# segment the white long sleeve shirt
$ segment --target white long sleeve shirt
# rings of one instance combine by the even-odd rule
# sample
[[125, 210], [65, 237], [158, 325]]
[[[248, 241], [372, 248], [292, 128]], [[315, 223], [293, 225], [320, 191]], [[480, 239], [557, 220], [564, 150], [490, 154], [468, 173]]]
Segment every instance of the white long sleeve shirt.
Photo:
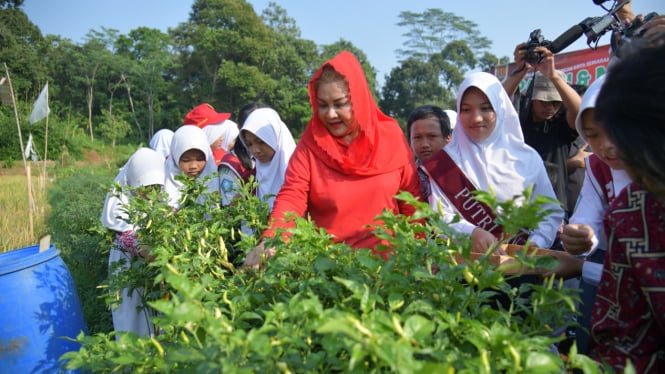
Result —
[[[587, 169], [582, 187], [574, 213], [570, 219], [570, 223], [589, 225], [593, 229], [592, 248], [581, 256], [588, 257], [598, 248], [607, 249], [607, 239], [604, 229], [603, 219], [606, 209], [603, 200], [598, 191], [594, 188], [589, 176], [589, 170]], [[604, 265], [588, 261], [585, 261], [582, 274], [584, 281], [598, 286]], [[615, 197], [632, 181], [625, 171], [611, 169], [612, 179], [612, 187]]]

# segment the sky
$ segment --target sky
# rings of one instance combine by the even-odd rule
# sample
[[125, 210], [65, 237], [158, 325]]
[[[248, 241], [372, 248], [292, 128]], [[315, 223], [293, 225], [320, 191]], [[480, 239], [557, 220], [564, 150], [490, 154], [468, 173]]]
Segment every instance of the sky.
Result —
[[[330, 44], [342, 39], [349, 41], [365, 52], [371, 64], [375, 67], [379, 84], [383, 84], [385, 75], [399, 64], [396, 50], [402, 48], [406, 38], [402, 36], [409, 29], [397, 25], [400, 11], [422, 12], [430, 8], [438, 8], [477, 23], [480, 34], [493, 42], [489, 51], [498, 57], [507, 56], [512, 59], [513, 48], [519, 43], [525, 42], [533, 30], [539, 28], [546, 40], [553, 40], [565, 31], [588, 17], [602, 16], [607, 13], [592, 0], [407, 0], [338, 0], [332, 1], [310, 0], [248, 0], [259, 16], [270, 1], [276, 2], [294, 19], [301, 32], [301, 37], [313, 41], [319, 45]], [[116, 29], [123, 35], [140, 26], [160, 29], [165, 32], [188, 20], [193, 0], [25, 0], [22, 8], [32, 22], [38, 26], [43, 34], [53, 34], [68, 38], [77, 43], [83, 43], [89, 30]], [[632, 0], [632, 7], [635, 12], [645, 14], [653, 11], [665, 15], [665, 0]], [[586, 37], [582, 37], [562, 52], [567, 52], [587, 48]], [[600, 39], [600, 45], [609, 44], [609, 34]], [[605, 5], [610, 6], [613, 1], [607, 1]]]

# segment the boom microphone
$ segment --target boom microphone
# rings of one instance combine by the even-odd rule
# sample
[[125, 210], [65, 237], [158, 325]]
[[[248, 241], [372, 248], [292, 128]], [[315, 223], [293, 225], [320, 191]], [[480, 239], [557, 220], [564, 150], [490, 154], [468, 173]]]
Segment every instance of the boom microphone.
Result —
[[585, 30], [583, 26], [579, 24], [573, 26], [558, 37], [552, 41], [548, 48], [551, 52], [555, 54], [561, 51], [573, 43], [583, 35]]
[[587, 43], [590, 47], [592, 42], [597, 42], [603, 34], [607, 32], [615, 22], [614, 14], [608, 14], [602, 17], [588, 18], [584, 20], [579, 24], [583, 26], [585, 33], [587, 37]]

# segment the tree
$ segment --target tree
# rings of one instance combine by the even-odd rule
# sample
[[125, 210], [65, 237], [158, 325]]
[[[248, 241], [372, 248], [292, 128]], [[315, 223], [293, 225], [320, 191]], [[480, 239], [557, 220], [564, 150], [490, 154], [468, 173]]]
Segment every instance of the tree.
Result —
[[[133, 62], [133, 73], [131, 77], [124, 74], [128, 98], [133, 116], [141, 137], [142, 133], [139, 123], [143, 122], [148, 124], [146, 141], [155, 133], [155, 116], [156, 108], [160, 108], [167, 99], [167, 73], [174, 68], [174, 57], [170, 50], [172, 40], [169, 35], [158, 30], [144, 27], [140, 27], [130, 31], [127, 36], [123, 35], [119, 36], [115, 43], [116, 54]], [[140, 99], [135, 103], [130, 91], [132, 86]], [[144, 113], [140, 121], [136, 112]], [[128, 84], [130, 77], [134, 85]]]
[[465, 41], [459, 40], [449, 42], [439, 53], [430, 56], [429, 63], [433, 65], [439, 72], [439, 83], [447, 90], [454, 90], [463, 80], [464, 76], [469, 70], [477, 65], [477, 59], [473, 52]]
[[429, 104], [438, 105], [444, 108], [454, 107], [454, 96], [439, 84], [440, 69], [433, 63], [423, 62], [416, 58], [409, 58], [396, 67], [392, 69], [382, 90], [381, 110], [400, 121], [403, 125], [411, 110], [420, 105]]
[[[22, 2], [18, 1], [5, 1], [0, 8], [0, 71], [0, 78], [5, 76], [5, 63], [11, 81], [18, 118], [14, 114], [12, 109], [11, 115], [0, 115], [0, 124], [3, 128], [0, 132], [0, 155], [10, 159], [20, 159], [21, 143], [26, 141], [28, 125], [35, 144], [43, 144], [44, 137], [40, 127], [33, 127], [27, 122], [27, 117], [23, 117], [23, 113], [29, 113], [31, 105], [48, 79], [45, 65], [40, 58], [39, 51], [39, 46], [43, 39], [40, 30], [28, 18], [19, 7]], [[17, 119], [22, 129], [20, 133], [26, 137], [19, 140], [19, 133], [17, 126]]]
[[111, 146], [115, 148], [117, 140], [126, 136], [131, 131], [131, 125], [124, 118], [124, 116], [118, 114], [114, 114], [107, 110], [102, 109], [102, 120], [99, 124], [98, 128], [103, 138], [111, 141]]
[[262, 13], [261, 18], [270, 30], [269, 37], [271, 41], [272, 47], [266, 51], [265, 69], [263, 69], [275, 85], [275, 90], [267, 93], [266, 97], [262, 100], [268, 103], [279, 112], [281, 117], [296, 137], [303, 131], [305, 125], [311, 116], [307, 90], [307, 84], [320, 58], [318, 54], [317, 45], [312, 41], [300, 38], [301, 33], [293, 18], [289, 17], [286, 11], [274, 2], [270, 2], [268, 6]]
[[[118, 31], [114, 29], [107, 29], [102, 26], [102, 31], [91, 30], [86, 37], [87, 39], [80, 52], [79, 59], [81, 75], [85, 83], [86, 100], [88, 117], [87, 123], [90, 139], [94, 141], [93, 126], [92, 119], [93, 115], [95, 92], [98, 74], [104, 69], [110, 68], [112, 64], [113, 53], [111, 49], [117, 38]], [[109, 80], [100, 79], [101, 84], [103, 84]]]
[[301, 36], [301, 30], [297, 27], [295, 19], [289, 16], [284, 8], [280, 6], [275, 2], [271, 1], [261, 14], [261, 17], [265, 23], [270, 29], [283, 36], [294, 39], [299, 39]]
[[378, 93], [376, 85], [376, 70], [370, 63], [365, 53], [348, 40], [341, 39], [333, 44], [323, 46], [321, 57], [321, 63], [332, 58], [340, 52], [345, 50], [353, 53], [360, 63], [364, 72], [370, 89], [376, 98], [378, 97]]
[[510, 58], [506, 56], [499, 58], [491, 53], [485, 52], [480, 58], [478, 63], [482, 71], [489, 72], [493, 68], [501, 65], [505, 65], [511, 62]]
[[478, 25], [464, 18], [437, 8], [431, 8], [421, 13], [404, 11], [399, 14], [400, 19], [398, 26], [409, 27], [408, 31], [402, 35], [408, 38], [404, 44], [405, 48], [396, 51], [402, 59], [399, 66], [391, 71], [383, 88], [381, 106], [384, 111], [404, 122], [412, 109], [416, 106], [426, 104], [436, 104], [446, 109], [455, 107], [455, 89], [462, 81], [466, 73], [477, 67], [480, 61], [485, 69], [488, 60], [498, 60], [487, 51], [491, 45], [491, 41], [477, 32]]
[[171, 30], [180, 68], [177, 70], [174, 88], [178, 90], [177, 96], [188, 99], [180, 105], [186, 112], [195, 103], [208, 102], [219, 111], [234, 112], [249, 102], [260, 101], [277, 110], [284, 121], [297, 133], [309, 116], [309, 111], [306, 86], [318, 56], [316, 43], [299, 38], [300, 32], [293, 19], [288, 16], [285, 10], [274, 3], [270, 4], [261, 17], [256, 15], [251, 5], [243, 0], [197, 0], [193, 5], [189, 21]]
[[17, 9], [23, 5], [24, 0], [3, 0], [1, 1], [0, 2], [0, 8], [11, 9]]
[[47, 79], [46, 72], [37, 52], [39, 44], [43, 38], [38, 27], [33, 24], [22, 10], [18, 9], [21, 3], [16, 1], [2, 4], [8, 8], [0, 8], [0, 54], [2, 62], [6, 63], [11, 71], [12, 84], [16, 98], [32, 98], [36, 96]]
[[79, 112], [85, 110], [85, 93], [79, 84], [78, 78], [80, 73], [79, 66], [81, 66], [79, 59], [83, 57], [81, 53], [81, 47], [76, 45], [70, 40], [54, 35], [47, 35], [39, 46], [39, 54], [47, 72], [49, 79], [49, 98], [52, 99], [50, 105], [55, 108], [54, 112], [65, 111], [71, 112], [74, 111]]
[[265, 70], [266, 51], [271, 49], [270, 31], [254, 11], [251, 5], [241, 0], [198, 0], [193, 3], [189, 21], [171, 31], [180, 66], [174, 88], [178, 91], [177, 95], [187, 99], [187, 103], [182, 103], [185, 111], [189, 110], [192, 102], [196, 103], [209, 102], [219, 111], [228, 111], [237, 102], [239, 93], [232, 87], [227, 87], [224, 81], [220, 81], [220, 67], [230, 67], [229, 63], [241, 66], [255, 66], [261, 70]]
[[400, 12], [398, 26], [405, 26], [411, 28], [402, 35], [407, 37], [407, 41], [403, 44], [408, 48], [397, 50], [398, 55], [404, 58], [414, 57], [426, 61], [430, 56], [443, 50], [448, 43], [457, 40], [463, 40], [476, 55], [480, 55], [491, 46], [491, 41], [478, 33], [478, 24], [451, 13], [446, 12], [439, 8], [430, 8], [421, 13], [406, 11]]

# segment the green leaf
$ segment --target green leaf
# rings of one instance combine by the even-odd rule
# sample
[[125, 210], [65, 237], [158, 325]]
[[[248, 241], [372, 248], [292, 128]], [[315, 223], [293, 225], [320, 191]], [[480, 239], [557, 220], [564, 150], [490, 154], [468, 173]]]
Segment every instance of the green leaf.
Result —
[[171, 313], [170, 317], [178, 321], [186, 322], [191, 321], [198, 321], [203, 318], [204, 314], [200, 307], [196, 305], [189, 303], [183, 303], [176, 306]]
[[404, 327], [404, 331], [407, 336], [414, 340], [418, 342], [429, 340], [436, 327], [435, 323], [421, 316], [417, 315], [412, 315], [405, 320]]
[[263, 317], [259, 314], [255, 312], [246, 311], [246, 312], [241, 313], [238, 317], [239, 320], [263, 320]]
[[552, 354], [548, 354], [541, 352], [530, 352], [527, 356], [525, 366], [525, 370], [534, 372], [535, 373], [546, 373], [544, 372], [558, 373], [562, 371], [561, 362], [559, 358], [555, 359]]
[[334, 276], [333, 278], [336, 282], [340, 283], [345, 286], [348, 290], [352, 292], [353, 296], [357, 299], [361, 299], [363, 296], [366, 289], [366, 285], [362, 284], [352, 280], [340, 278], [341, 277]]
[[391, 293], [388, 298], [389, 310], [392, 312], [396, 311], [396, 310], [401, 308], [405, 303], [403, 295], [402, 295], [398, 293]]
[[341, 334], [345, 335], [357, 341], [362, 341], [362, 336], [355, 327], [351, 325], [346, 318], [342, 317], [338, 317], [340, 318], [329, 319], [321, 324], [315, 331], [322, 334], [332, 334], [336, 335]]
[[337, 265], [333, 259], [329, 258], [321, 257], [316, 259], [314, 263], [314, 267], [317, 272], [324, 273], [329, 270], [334, 269]]

